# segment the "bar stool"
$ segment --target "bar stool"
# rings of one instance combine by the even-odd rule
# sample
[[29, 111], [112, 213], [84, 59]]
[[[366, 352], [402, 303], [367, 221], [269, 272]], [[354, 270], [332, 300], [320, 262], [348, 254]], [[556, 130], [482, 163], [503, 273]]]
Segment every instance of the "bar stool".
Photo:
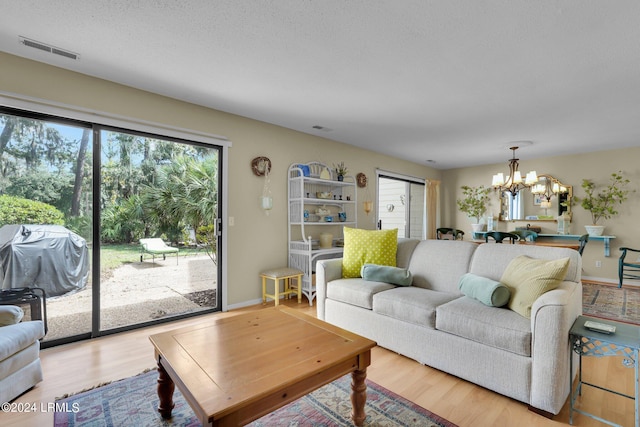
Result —
[[[285, 267], [262, 271], [259, 276], [262, 278], [262, 294], [263, 304], [266, 304], [267, 297], [268, 297], [274, 300], [276, 307], [279, 303], [280, 295], [284, 295], [287, 299], [291, 295], [297, 294], [298, 303], [301, 303], [301, 284], [303, 273], [301, 270]], [[266, 279], [274, 280], [274, 294], [266, 294]], [[296, 277], [296, 287], [292, 289], [291, 284], [291, 279]], [[284, 282], [284, 292], [279, 291], [281, 278]]]

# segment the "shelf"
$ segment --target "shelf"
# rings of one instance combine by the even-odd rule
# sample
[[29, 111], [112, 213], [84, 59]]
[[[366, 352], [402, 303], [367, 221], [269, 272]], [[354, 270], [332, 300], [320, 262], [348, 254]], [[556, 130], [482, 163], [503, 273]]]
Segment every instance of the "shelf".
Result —
[[291, 222], [291, 225], [320, 225], [318, 226], [326, 225], [355, 226], [357, 222], [351, 221], [344, 221], [346, 222], [334, 221], [329, 222], [325, 221], [321, 221], [323, 222]]
[[317, 184], [322, 185], [339, 187], [344, 186], [353, 186], [356, 182], [353, 180], [349, 180], [349, 178], [354, 179], [351, 177], [347, 176], [347, 180], [343, 181], [331, 180], [324, 179], [305, 176], [299, 176], [297, 177], [293, 177], [289, 179], [294, 180], [303, 180], [307, 183]]
[[331, 199], [309, 198], [291, 197], [289, 202], [298, 201], [308, 205], [333, 205], [338, 206], [350, 204], [355, 204], [355, 201], [351, 200], [337, 200]]
[[[326, 164], [318, 162], [311, 162], [304, 164], [292, 164], [288, 171], [288, 237], [289, 247], [288, 252], [289, 258], [288, 263], [289, 267], [300, 269], [304, 274], [302, 280], [302, 291], [308, 298], [311, 305], [315, 296], [314, 275], [315, 263], [321, 259], [342, 257], [344, 246], [334, 246], [330, 248], [321, 249], [317, 246], [313, 250], [311, 239], [314, 243], [318, 242], [321, 235], [326, 233], [333, 235], [333, 244], [342, 239], [344, 226], [357, 228], [357, 191], [355, 179], [351, 176], [346, 176], [344, 181], [318, 178], [328, 170], [331, 177], [333, 172]], [[339, 221], [339, 215], [342, 211], [348, 220], [343, 222]], [[326, 216], [331, 216], [333, 221], [319, 221]], [[317, 210], [328, 213], [322, 215], [310, 212]], [[332, 195], [328, 198], [320, 198], [316, 195]], [[303, 170], [311, 176], [300, 175]], [[308, 221], [304, 221], [306, 213]]]
[[[609, 258], [610, 254], [610, 246], [611, 240], [616, 238], [616, 236], [610, 235], [605, 235], [601, 236], [589, 236], [589, 241], [596, 240], [602, 240], [604, 243], [604, 256]], [[543, 234], [538, 234], [538, 238], [565, 239], [570, 239], [575, 240], [579, 239], [582, 235], [569, 235], [553, 234], [541, 233]]]

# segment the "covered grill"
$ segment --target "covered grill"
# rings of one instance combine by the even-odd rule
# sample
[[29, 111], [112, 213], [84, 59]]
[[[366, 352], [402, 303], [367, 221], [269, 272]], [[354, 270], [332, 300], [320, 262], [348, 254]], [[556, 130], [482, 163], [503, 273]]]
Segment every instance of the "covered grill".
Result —
[[59, 296], [85, 287], [89, 276], [89, 252], [86, 240], [62, 226], [56, 225], [12, 225], [0, 227], [0, 282], [2, 290], [27, 287], [36, 287], [44, 289], [47, 297]]

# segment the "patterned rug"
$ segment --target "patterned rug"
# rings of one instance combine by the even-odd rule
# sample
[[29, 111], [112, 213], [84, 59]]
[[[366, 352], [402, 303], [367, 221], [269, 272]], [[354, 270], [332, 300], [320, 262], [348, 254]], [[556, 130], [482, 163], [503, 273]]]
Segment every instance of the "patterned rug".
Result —
[[[54, 416], [54, 427], [107, 426], [172, 426], [197, 427], [201, 425], [177, 388], [174, 393], [174, 407], [172, 420], [163, 420], [157, 411], [158, 401], [156, 390], [157, 371], [153, 370], [134, 377], [128, 378], [60, 399], [56, 401], [56, 412]], [[250, 424], [255, 427], [291, 426], [341, 426], [352, 425], [350, 418], [351, 405], [350, 400], [350, 375], [347, 375], [301, 398]], [[395, 426], [456, 427], [456, 425], [372, 382], [367, 379], [367, 393], [365, 426]]]
[[640, 325], [640, 289], [629, 288], [589, 283], [583, 283], [583, 314], [589, 316]]

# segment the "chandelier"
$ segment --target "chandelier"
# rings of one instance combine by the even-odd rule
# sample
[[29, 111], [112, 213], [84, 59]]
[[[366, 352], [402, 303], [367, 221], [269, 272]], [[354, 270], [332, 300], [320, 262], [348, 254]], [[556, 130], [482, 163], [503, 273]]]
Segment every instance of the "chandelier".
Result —
[[520, 172], [518, 169], [519, 164], [518, 161], [520, 160], [515, 157], [515, 153], [519, 146], [512, 146], [511, 149], [513, 154], [513, 158], [509, 160], [509, 174], [505, 179], [503, 173], [499, 173], [493, 176], [492, 185], [495, 191], [503, 192], [507, 191], [511, 193], [512, 197], [515, 198], [519, 190], [525, 189], [530, 187], [537, 183], [538, 179], [535, 171], [531, 171], [527, 173], [524, 182]]
[[567, 187], [563, 186], [557, 180], [548, 178], [541, 174], [541, 181], [545, 182], [540, 182], [532, 187], [531, 190], [532, 194], [538, 195], [542, 198], [546, 199], [546, 202], [550, 202], [552, 196], [556, 196], [560, 193], [563, 194], [568, 192]]

